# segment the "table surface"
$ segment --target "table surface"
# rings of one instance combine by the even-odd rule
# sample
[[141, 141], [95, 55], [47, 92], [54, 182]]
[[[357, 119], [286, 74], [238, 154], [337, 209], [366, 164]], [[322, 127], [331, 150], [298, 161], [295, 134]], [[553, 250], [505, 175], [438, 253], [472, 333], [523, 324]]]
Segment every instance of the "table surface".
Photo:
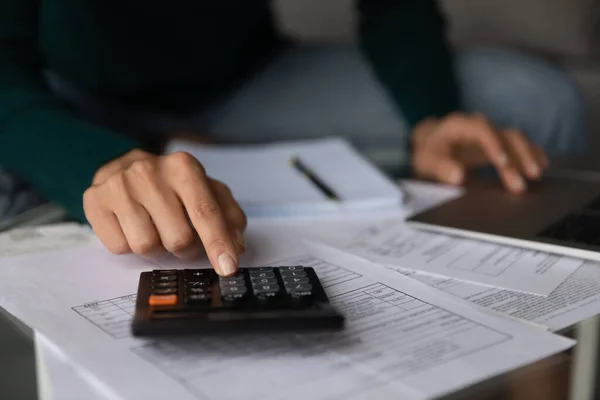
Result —
[[[577, 340], [577, 344], [568, 351], [539, 361], [533, 364], [480, 383], [461, 391], [443, 397], [448, 400], [461, 399], [479, 399], [484, 400], [515, 399], [542, 399], [546, 400], [563, 399], [589, 399], [600, 398], [600, 385], [595, 385], [600, 375], [597, 370], [597, 364], [600, 348], [600, 317], [596, 316], [582, 321], [558, 333]], [[37, 383], [33, 334], [30, 329], [11, 316], [0, 307], [0, 399], [40, 400], [37, 393]], [[582, 167], [581, 158], [575, 164], [569, 159], [554, 164], [567, 167]], [[596, 166], [600, 161], [595, 159], [591, 162]], [[590, 168], [587, 162], [583, 168]]]
[[[449, 400], [460, 399], [542, 399], [546, 400], [561, 399], [585, 399], [600, 398], [600, 392], [595, 384], [597, 380], [596, 363], [600, 339], [600, 318], [594, 316], [558, 333], [577, 340], [576, 346], [568, 351], [539, 361], [535, 363], [444, 397]], [[32, 331], [0, 308], [0, 399], [40, 400], [37, 393], [37, 382], [35, 362], [35, 350]]]

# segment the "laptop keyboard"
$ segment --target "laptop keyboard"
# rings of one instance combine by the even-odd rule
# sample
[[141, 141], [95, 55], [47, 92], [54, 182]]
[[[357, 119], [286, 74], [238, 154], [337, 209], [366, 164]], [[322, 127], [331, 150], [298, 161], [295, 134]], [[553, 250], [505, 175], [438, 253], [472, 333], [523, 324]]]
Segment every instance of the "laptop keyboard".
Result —
[[539, 236], [550, 239], [589, 245], [600, 245], [600, 198], [599, 198], [577, 212], [571, 214], [544, 230]]

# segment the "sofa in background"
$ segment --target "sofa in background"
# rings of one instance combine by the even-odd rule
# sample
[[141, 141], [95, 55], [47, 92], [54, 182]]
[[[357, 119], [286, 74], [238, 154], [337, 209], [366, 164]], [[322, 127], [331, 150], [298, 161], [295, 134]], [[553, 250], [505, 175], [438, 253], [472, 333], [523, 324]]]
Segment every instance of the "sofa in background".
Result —
[[[546, 57], [561, 66], [573, 77], [582, 90], [588, 111], [590, 123], [590, 153], [597, 154], [600, 150], [600, 38], [599, 25], [600, 1], [594, 0], [440, 0], [440, 4], [450, 21], [449, 38], [456, 46], [473, 44], [512, 48]], [[275, 5], [279, 15], [281, 29], [300, 39], [312, 42], [354, 40], [355, 0], [275, 0]]]

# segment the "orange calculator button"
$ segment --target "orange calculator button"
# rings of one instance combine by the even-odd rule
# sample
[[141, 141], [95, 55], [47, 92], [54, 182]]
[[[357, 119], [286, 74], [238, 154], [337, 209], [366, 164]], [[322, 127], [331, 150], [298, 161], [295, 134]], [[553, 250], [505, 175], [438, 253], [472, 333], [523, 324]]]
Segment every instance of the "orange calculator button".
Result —
[[149, 305], [152, 306], [165, 306], [176, 305], [177, 303], [177, 295], [173, 294], [171, 295], [150, 295], [149, 298]]

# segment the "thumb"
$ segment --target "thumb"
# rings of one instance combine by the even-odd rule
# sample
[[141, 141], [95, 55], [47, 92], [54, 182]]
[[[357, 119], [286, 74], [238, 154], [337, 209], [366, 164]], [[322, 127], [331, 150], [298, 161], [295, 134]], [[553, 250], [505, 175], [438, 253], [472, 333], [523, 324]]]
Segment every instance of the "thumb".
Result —
[[459, 185], [463, 183], [465, 179], [465, 169], [458, 161], [448, 156], [436, 155], [432, 154], [424, 157], [419, 164], [418, 171], [423, 177], [448, 184]]

